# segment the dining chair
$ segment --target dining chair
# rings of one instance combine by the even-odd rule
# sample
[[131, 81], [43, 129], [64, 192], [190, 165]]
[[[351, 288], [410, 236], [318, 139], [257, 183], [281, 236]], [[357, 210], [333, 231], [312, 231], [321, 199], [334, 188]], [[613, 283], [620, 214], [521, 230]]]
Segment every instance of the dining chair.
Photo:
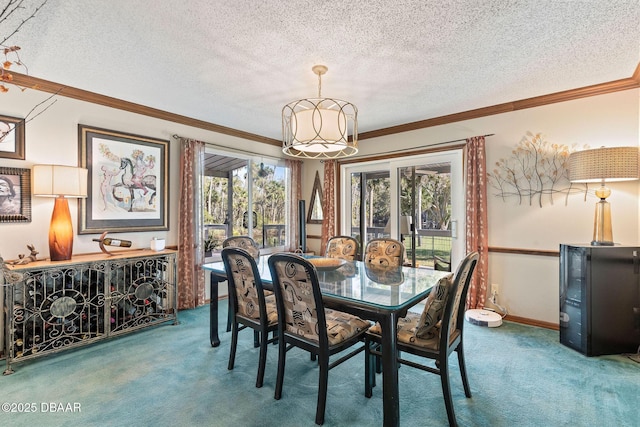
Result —
[[[248, 236], [243, 235], [239, 236], [232, 236], [224, 240], [222, 244], [222, 248], [231, 247], [236, 247], [241, 248], [247, 251], [254, 259], [258, 259], [260, 255], [260, 250], [258, 245], [252, 237]], [[226, 330], [227, 332], [231, 331], [232, 317], [232, 308], [233, 307], [229, 306], [228, 313], [227, 326]], [[257, 333], [254, 342], [255, 346], [258, 346]], [[267, 291], [267, 295], [271, 292]], [[229, 304], [231, 301], [229, 298]]]
[[438, 256], [434, 256], [434, 269], [438, 271], [451, 271], [451, 264], [450, 260], [445, 259]]
[[277, 331], [278, 319], [275, 297], [273, 294], [266, 296], [254, 257], [246, 250], [235, 247], [222, 248], [221, 253], [227, 275], [232, 324], [232, 336], [228, 366], [229, 371], [233, 369], [235, 360], [238, 338], [238, 332], [248, 327], [259, 335], [259, 345], [260, 349], [256, 387], [260, 388], [263, 384], [268, 344], [274, 342], [278, 337], [274, 334], [274, 338], [268, 339], [268, 333]]
[[260, 255], [260, 249], [258, 245], [252, 237], [242, 235], [244, 236], [232, 236], [224, 240], [222, 246], [223, 248], [228, 247], [238, 247], [243, 249], [247, 251], [250, 255], [256, 259], [258, 259]]
[[359, 244], [357, 240], [350, 236], [334, 236], [329, 239], [326, 246], [325, 255], [327, 257], [344, 259], [350, 261], [358, 260], [359, 248]]
[[297, 254], [273, 254], [268, 260], [272, 278], [278, 313], [278, 324], [279, 348], [277, 378], [274, 397], [278, 401], [282, 395], [286, 357], [288, 351], [294, 346], [307, 351], [318, 358], [319, 374], [319, 382], [315, 422], [319, 425], [323, 424], [326, 404], [328, 381], [328, 371], [364, 350], [364, 346], [359, 346], [336, 359], [330, 361], [330, 357], [361, 342], [364, 334], [371, 324], [356, 316], [324, 307], [317, 271], [311, 263]]
[[376, 239], [372, 239], [367, 242], [363, 256], [364, 265], [374, 265], [386, 267], [395, 267], [402, 266], [404, 262], [405, 247], [404, 247], [403, 243], [397, 240], [388, 238], [380, 238]]
[[[448, 275], [439, 280], [428, 296], [424, 309], [421, 314], [409, 312], [407, 316], [398, 320], [397, 349], [399, 363], [436, 374], [440, 376], [447, 415], [450, 426], [457, 426], [450, 387], [448, 357], [454, 350], [457, 354], [465, 396], [470, 399], [471, 395], [466, 369], [463, 348], [464, 309], [470, 282], [478, 260], [478, 252], [473, 252], [468, 254], [460, 264], [454, 276]], [[380, 358], [381, 326], [376, 323], [365, 335], [365, 397], [371, 397], [373, 385], [375, 387], [374, 358]], [[435, 367], [402, 358], [399, 352], [403, 352], [435, 360]]]

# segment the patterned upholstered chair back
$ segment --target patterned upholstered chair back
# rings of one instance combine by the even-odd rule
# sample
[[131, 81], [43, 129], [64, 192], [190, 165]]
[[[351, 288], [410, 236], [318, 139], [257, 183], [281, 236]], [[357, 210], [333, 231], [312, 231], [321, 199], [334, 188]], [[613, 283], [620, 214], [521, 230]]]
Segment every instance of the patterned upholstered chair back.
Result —
[[325, 254], [326, 257], [344, 259], [350, 261], [358, 259], [359, 246], [358, 242], [355, 238], [348, 236], [334, 236], [327, 243]]
[[230, 246], [223, 249], [221, 254], [229, 279], [229, 296], [232, 306], [238, 314], [244, 317], [252, 319], [260, 319], [261, 311], [265, 311], [264, 291], [255, 260], [249, 252], [240, 248]]
[[[281, 398], [284, 378], [285, 362], [288, 349], [294, 346], [309, 352], [313, 360], [318, 359], [317, 364], [320, 368], [318, 374], [318, 395], [315, 421], [318, 426], [323, 424], [327, 398], [328, 378], [328, 371], [348, 359], [357, 355], [363, 350], [365, 346], [359, 346], [366, 332], [370, 326], [369, 322], [351, 314], [324, 307], [316, 268], [306, 259], [294, 254], [279, 253], [271, 255], [268, 259], [277, 307], [279, 357], [278, 358], [278, 370], [274, 396], [277, 401]], [[330, 356], [340, 354], [339, 358], [330, 362]], [[360, 347], [353, 350], [346, 350], [352, 346]]]
[[397, 267], [402, 266], [404, 259], [404, 255], [405, 249], [403, 244], [399, 241], [392, 239], [372, 239], [367, 243], [364, 254], [363, 259], [366, 265], [374, 265], [388, 267]]
[[278, 305], [279, 321], [284, 323], [284, 328], [286, 332], [306, 340], [316, 342], [322, 345], [327, 345], [326, 321], [324, 313], [317, 274], [312, 265], [302, 257], [291, 254], [274, 254], [268, 260], [274, 286], [274, 291]]
[[230, 247], [237, 247], [246, 250], [253, 258], [258, 259], [260, 255], [260, 249], [256, 242], [252, 238], [248, 236], [233, 236], [224, 240], [222, 246], [223, 248]]
[[[466, 297], [474, 271], [478, 261], [479, 256], [478, 252], [472, 252], [467, 255], [459, 265], [450, 288], [443, 316], [443, 323], [441, 333], [440, 344], [441, 348], [446, 348], [448, 342], [450, 337], [462, 329], [464, 313], [464, 307], [466, 303]], [[448, 325], [448, 334], [443, 333]]]

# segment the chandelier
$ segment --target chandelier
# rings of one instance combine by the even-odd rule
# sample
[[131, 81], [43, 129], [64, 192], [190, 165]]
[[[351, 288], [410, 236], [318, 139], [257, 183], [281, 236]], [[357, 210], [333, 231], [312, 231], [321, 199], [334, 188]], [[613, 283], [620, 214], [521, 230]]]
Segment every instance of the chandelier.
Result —
[[357, 109], [355, 105], [342, 100], [331, 98], [321, 98], [321, 76], [327, 72], [328, 68], [323, 65], [317, 65], [312, 68], [314, 73], [318, 75], [318, 97], [294, 101], [284, 106], [282, 112], [283, 142], [283, 152], [289, 156], [305, 158], [335, 158], [351, 156], [358, 152], [357, 143]]

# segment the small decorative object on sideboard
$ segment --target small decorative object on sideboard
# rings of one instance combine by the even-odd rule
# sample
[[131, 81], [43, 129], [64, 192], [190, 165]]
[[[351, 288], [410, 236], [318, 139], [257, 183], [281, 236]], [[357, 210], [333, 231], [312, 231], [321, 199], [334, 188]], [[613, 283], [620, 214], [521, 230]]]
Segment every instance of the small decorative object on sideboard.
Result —
[[150, 248], [154, 251], [161, 251], [165, 249], [165, 239], [155, 237], [154, 236], [150, 242]]
[[132, 242], [128, 240], [120, 239], [106, 238], [107, 232], [103, 232], [100, 238], [95, 239], [91, 239], [94, 241], [99, 242], [99, 246], [102, 251], [106, 254], [112, 255], [104, 246], [106, 245], [109, 246], [115, 246], [124, 247], [128, 248], [132, 246]]
[[27, 244], [27, 248], [30, 250], [30, 254], [26, 257], [25, 254], [19, 254], [18, 257], [20, 259], [10, 262], [14, 265], [22, 265], [37, 261], [37, 255], [40, 253], [34, 248], [36, 247], [32, 244]]

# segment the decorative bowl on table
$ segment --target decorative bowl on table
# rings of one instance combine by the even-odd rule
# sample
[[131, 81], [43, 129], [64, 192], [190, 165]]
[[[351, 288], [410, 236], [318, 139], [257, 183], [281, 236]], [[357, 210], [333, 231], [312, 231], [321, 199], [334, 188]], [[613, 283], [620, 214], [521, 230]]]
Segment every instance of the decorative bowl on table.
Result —
[[346, 260], [335, 258], [331, 258], [318, 257], [314, 258], [309, 258], [308, 261], [319, 271], [329, 271], [336, 270], [348, 262]]

